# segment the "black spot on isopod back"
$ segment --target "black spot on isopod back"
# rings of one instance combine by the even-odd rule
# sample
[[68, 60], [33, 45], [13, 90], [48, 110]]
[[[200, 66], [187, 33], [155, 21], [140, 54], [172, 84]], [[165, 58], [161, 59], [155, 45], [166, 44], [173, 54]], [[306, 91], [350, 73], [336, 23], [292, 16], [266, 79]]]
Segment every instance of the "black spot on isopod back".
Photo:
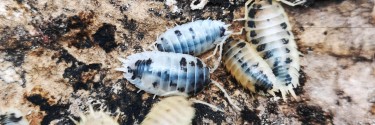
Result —
[[247, 43], [241, 42], [237, 45], [239, 48], [243, 48], [246, 44]]
[[263, 51], [266, 47], [266, 44], [260, 44], [262, 45], [258, 45], [256, 48], [257, 51], [259, 52]]
[[273, 51], [269, 50], [271, 51], [266, 51], [263, 57], [263, 59], [267, 59], [273, 56]]
[[292, 59], [288, 57], [287, 59], [286, 57], [285, 63], [288, 64], [292, 62], [293, 60]]
[[283, 28], [281, 29], [286, 29], [287, 28], [287, 24], [284, 22], [279, 25]]
[[182, 57], [180, 61], [180, 65], [185, 67], [187, 65], [186, 58]]
[[255, 22], [250, 20], [250, 21], [247, 22], [248, 27], [252, 28], [256, 28], [255, 23]]
[[287, 47], [286, 49], [286, 53], [290, 53], [290, 51]]
[[150, 65], [152, 63], [152, 59], [150, 57], [147, 61], [146, 59], [146, 65]]
[[256, 12], [257, 14], [257, 9], [250, 9], [248, 13], [248, 17], [253, 18], [255, 18]]
[[182, 34], [179, 30], [175, 30], [174, 32], [177, 36], [181, 36]]
[[195, 65], [194, 61], [192, 61], [188, 63], [192, 66], [196, 66]]
[[185, 91], [185, 87], [184, 87], [177, 88], [178, 91], [183, 92]]
[[260, 42], [256, 39], [252, 39], [251, 42], [251, 43], [256, 45], [257, 44]]
[[290, 75], [289, 74], [285, 76], [285, 81], [287, 82], [286, 85], [287, 86], [291, 83], [292, 79]]
[[157, 88], [158, 86], [158, 82], [153, 82], [152, 84], [154, 88]]
[[177, 83], [171, 81], [169, 85], [171, 86], [169, 87], [177, 87]]
[[243, 59], [238, 59], [238, 63], [241, 64], [243, 63]]
[[268, 3], [271, 4], [272, 4], [272, 1], [274, 0], [268, 0]]
[[225, 34], [226, 29], [224, 27], [220, 27], [220, 37], [223, 37]]
[[255, 63], [257, 64], [252, 65], [252, 67], [256, 67], [255, 68], [259, 66], [259, 63]]
[[199, 68], [203, 68], [203, 64], [198, 58], [197, 60], [197, 64], [196, 64]]
[[92, 37], [94, 38], [94, 42], [98, 43], [101, 48], [107, 53], [111, 52], [114, 49], [118, 46], [116, 42], [115, 41], [115, 36], [116, 26], [112, 25], [113, 24], [108, 24], [104, 23], [102, 27], [100, 27]]
[[289, 40], [284, 38], [285, 39], [282, 39], [283, 44], [288, 44], [289, 42]]
[[247, 68], [248, 64], [246, 63], [244, 63], [240, 66], [243, 68]]
[[280, 65], [280, 60], [275, 60], [274, 65], [273, 63], [273, 67], [276, 67]]
[[253, 37], [257, 36], [256, 32], [257, 31], [253, 30], [251, 31], [250, 32], [250, 37]]

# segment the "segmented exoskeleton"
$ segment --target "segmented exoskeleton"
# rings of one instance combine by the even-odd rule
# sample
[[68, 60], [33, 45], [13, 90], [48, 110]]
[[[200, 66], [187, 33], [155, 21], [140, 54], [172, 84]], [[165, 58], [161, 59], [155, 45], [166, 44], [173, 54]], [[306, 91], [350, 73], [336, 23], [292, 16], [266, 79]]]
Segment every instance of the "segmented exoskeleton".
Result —
[[224, 89], [220, 85], [219, 83], [215, 81], [210, 79], [210, 69], [198, 58], [191, 55], [186, 54], [166, 52], [154, 51], [148, 51], [139, 53], [128, 56], [127, 59], [118, 58], [123, 63], [122, 68], [117, 68], [117, 70], [124, 72], [124, 76], [129, 82], [133, 84], [140, 89], [152, 94], [163, 96], [180, 95], [180, 93], [184, 93], [188, 95], [194, 95], [204, 89], [208, 84], [212, 83], [218, 87], [224, 94], [228, 99], [229, 103], [239, 110], [239, 108], [235, 106]]
[[[255, 0], [253, 1], [248, 1], [246, 4], [246, 14], [244, 19], [239, 20], [246, 20], [245, 27], [247, 40], [255, 47], [257, 51], [268, 64], [272, 69], [273, 72], [278, 80], [283, 83], [284, 86], [288, 86], [297, 87], [299, 84], [299, 72], [300, 68], [299, 59], [300, 52], [297, 50], [297, 46], [294, 37], [293, 33], [291, 31], [291, 26], [288, 20], [288, 17], [283, 8], [277, 1], [273, 0]], [[289, 91], [290, 93], [294, 95], [294, 91]]]
[[[233, 32], [228, 30], [229, 25], [227, 25], [223, 22], [215, 20], [211, 20], [207, 19], [208, 20], [199, 20], [181, 25], [175, 27], [166, 31], [166, 32], [159, 36], [154, 45], [157, 50], [165, 52], [170, 52], [188, 54], [196, 56], [200, 55], [210, 50], [216, 46], [213, 56], [216, 52], [218, 47], [221, 46], [224, 42], [230, 35]], [[212, 70], [213, 71], [219, 66], [217, 62]], [[220, 47], [220, 54], [222, 50], [222, 47]], [[218, 60], [221, 61], [221, 55]]]
[[224, 45], [223, 56], [223, 61], [226, 68], [237, 81], [243, 86], [253, 92], [262, 93], [268, 93], [275, 96], [275, 92], [280, 91], [284, 100], [286, 99], [285, 94], [289, 91], [294, 94], [293, 88], [290, 86], [285, 86], [280, 82], [276, 78], [268, 64], [263, 60], [261, 56], [259, 56], [254, 48], [250, 46], [251, 45], [243, 40], [233, 41], [229, 42]]
[[174, 97], [169, 97], [164, 99], [157, 103], [152, 107], [150, 111], [142, 122], [141, 125], [190, 125], [192, 120], [195, 115], [195, 110], [192, 106], [192, 102], [186, 99], [186, 97], [182, 96], [172, 96]]
[[206, 86], [211, 82], [210, 77], [209, 69], [201, 60], [196, 57], [189, 55], [185, 54], [165, 52], [151, 51], [147, 51], [141, 53], [133, 54], [127, 57], [127, 59], [119, 59], [123, 62], [123, 67], [117, 69], [124, 72], [124, 76], [129, 82], [133, 84], [140, 89], [152, 94], [159, 95], [163, 95], [168, 93], [172, 91], [177, 91], [191, 95], [195, 94], [199, 92]]

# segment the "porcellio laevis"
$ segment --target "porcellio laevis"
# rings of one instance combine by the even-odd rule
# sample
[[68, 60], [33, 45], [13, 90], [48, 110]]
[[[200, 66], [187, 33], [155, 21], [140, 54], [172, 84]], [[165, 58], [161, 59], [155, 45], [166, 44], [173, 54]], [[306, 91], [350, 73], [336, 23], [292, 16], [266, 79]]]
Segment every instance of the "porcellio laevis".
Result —
[[[170, 52], [188, 54], [196, 56], [200, 55], [210, 50], [216, 46], [214, 53], [209, 57], [213, 56], [216, 52], [218, 47], [223, 45], [225, 41], [232, 33], [232, 31], [228, 31], [228, 27], [230, 26], [221, 21], [206, 19], [208, 20], [196, 20], [196, 21], [180, 25], [177, 26], [168, 30], [158, 37], [154, 45], [157, 50], [165, 52]], [[212, 71], [216, 69], [218, 65], [218, 62], [214, 67]], [[222, 47], [220, 47], [220, 55], [222, 50]], [[220, 60], [221, 56], [217, 59]]]
[[246, 19], [245, 27], [247, 39], [272, 69], [273, 72], [278, 80], [282, 82], [284, 86], [290, 86], [297, 87], [299, 84], [299, 75], [300, 66], [299, 59], [300, 53], [297, 49], [296, 43], [294, 39], [294, 36], [291, 31], [291, 26], [289, 22], [288, 17], [283, 8], [277, 1], [273, 0], [255, 0], [255, 2], [246, 2], [246, 12], [245, 21]]
[[190, 55], [177, 53], [166, 52], [150, 51], [145, 52], [133, 54], [127, 57], [127, 59], [119, 59], [123, 63], [123, 67], [116, 69], [124, 72], [124, 76], [129, 82], [133, 84], [140, 89], [152, 94], [159, 95], [163, 95], [173, 91], [177, 91], [191, 95], [195, 95], [211, 82], [210, 77], [209, 68], [198, 58]]
[[218, 87], [224, 94], [228, 101], [232, 106], [238, 110], [241, 110], [236, 106], [235, 106], [227, 93], [223, 87], [219, 83], [215, 81], [210, 79], [210, 70], [205, 63], [198, 58], [191, 55], [185, 54], [168, 52], [152, 51], [147, 51], [140, 53], [132, 54], [125, 59], [119, 58], [119, 60], [123, 63], [122, 68], [117, 68], [116, 70], [124, 72], [124, 76], [129, 82], [133, 84], [138, 88], [152, 94], [162, 96], [180, 95], [180, 93], [184, 93], [188, 95], [195, 95], [199, 92], [203, 90], [208, 84], [212, 83]]
[[186, 99], [186, 97], [182, 96], [171, 96], [173, 97], [168, 97], [155, 104], [154, 105], [146, 116], [144, 120], [142, 121], [141, 125], [190, 125], [193, 118], [195, 114], [195, 110], [192, 106], [192, 102]]
[[283, 99], [286, 100], [285, 96], [288, 91], [292, 93], [293, 96], [295, 96], [292, 86], [285, 86], [280, 83], [276, 78], [268, 64], [263, 60], [261, 56], [259, 56], [254, 48], [250, 44], [243, 40], [232, 40], [224, 45], [223, 56], [223, 62], [226, 68], [237, 81], [243, 86], [253, 92], [258, 93], [268, 93], [275, 96], [275, 92], [281, 92]]

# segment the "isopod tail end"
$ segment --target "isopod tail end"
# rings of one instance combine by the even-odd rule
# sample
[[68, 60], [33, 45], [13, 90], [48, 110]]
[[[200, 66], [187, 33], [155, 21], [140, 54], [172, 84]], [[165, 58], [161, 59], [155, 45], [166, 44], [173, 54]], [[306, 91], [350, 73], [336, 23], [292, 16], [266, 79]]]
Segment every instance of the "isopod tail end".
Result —
[[299, 101], [299, 99], [297, 95], [295, 93], [293, 89], [293, 88], [292, 84], [287, 85], [283, 84], [279, 84], [281, 85], [278, 89], [280, 92], [282, 96], [283, 100], [283, 101], [287, 101], [287, 98], [286, 97], [288, 93], [291, 94], [292, 97], [297, 101]]

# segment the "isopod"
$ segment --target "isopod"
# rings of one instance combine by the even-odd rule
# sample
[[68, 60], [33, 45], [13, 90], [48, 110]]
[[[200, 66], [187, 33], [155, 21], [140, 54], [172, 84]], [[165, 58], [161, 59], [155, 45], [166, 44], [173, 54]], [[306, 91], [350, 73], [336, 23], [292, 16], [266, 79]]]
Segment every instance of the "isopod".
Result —
[[192, 102], [186, 99], [186, 97], [182, 96], [173, 96], [164, 99], [154, 105], [146, 116], [144, 120], [142, 121], [141, 125], [189, 125], [195, 115], [195, 110], [192, 106]]
[[93, 107], [90, 104], [89, 109], [89, 113], [85, 115], [86, 114], [80, 113], [80, 120], [79, 122], [75, 120], [71, 117], [69, 116], [70, 119], [77, 125], [119, 125], [119, 123], [117, 122], [119, 115], [114, 118], [113, 118], [107, 114], [107, 113], [102, 110], [105, 109], [101, 107], [101, 110], [97, 111], [94, 111]]
[[177, 96], [168, 97], [155, 104], [142, 122], [141, 125], [177, 125], [175, 124], [184, 125], [190, 125], [193, 118], [195, 114], [195, 110], [192, 106], [193, 103], [197, 103], [202, 104], [208, 106], [214, 110], [215, 111], [219, 111], [224, 112], [224, 111], [213, 105], [209, 104], [209, 103], [197, 100], [188, 100], [186, 94], [182, 94]]
[[[299, 84], [299, 72], [300, 68], [299, 59], [300, 53], [297, 49], [296, 43], [294, 39], [294, 36], [291, 31], [291, 26], [289, 22], [288, 17], [283, 8], [279, 3], [274, 0], [255, 0], [254, 2], [247, 1], [245, 12], [246, 12], [244, 20], [246, 20], [245, 27], [247, 39], [256, 49], [257, 51], [272, 69], [273, 72], [278, 80], [282, 82], [284, 86], [288, 86], [297, 87]], [[293, 91], [289, 90], [290, 93], [295, 97]]]
[[[213, 83], [220, 88], [220, 89], [228, 99], [229, 103], [233, 105], [232, 101], [230, 100], [229, 96], [221, 86], [215, 81], [210, 79], [210, 69], [198, 58], [191, 55], [185, 54], [168, 52], [152, 51], [145, 51], [145, 52], [133, 54], [129, 56], [125, 59], [119, 58], [119, 60], [123, 63], [122, 68], [117, 68], [117, 70], [124, 72], [124, 76], [129, 82], [133, 84], [138, 88], [152, 94], [162, 96], [179, 95], [179, 93], [184, 93], [188, 95], [195, 95], [199, 92], [203, 90], [209, 83]], [[238, 106], [234, 108], [239, 109]]]
[[[188, 54], [196, 56], [200, 55], [215, 47], [215, 50], [212, 56], [216, 53], [218, 47], [220, 46], [220, 55], [222, 50], [222, 46], [225, 41], [232, 33], [232, 31], [228, 31], [228, 27], [230, 26], [221, 21], [206, 19], [208, 20], [196, 20], [196, 21], [177, 26], [168, 30], [158, 37], [155, 43], [153, 44], [155, 49], [165, 52], [170, 52]], [[213, 71], [219, 66], [217, 62], [212, 70]], [[221, 55], [218, 60], [221, 61]]]
[[268, 64], [263, 60], [261, 56], [257, 54], [256, 50], [250, 44], [243, 40], [234, 41], [234, 40], [229, 42], [224, 45], [223, 61], [226, 68], [237, 81], [243, 86], [253, 92], [260, 93], [268, 93], [275, 96], [275, 92], [280, 91], [284, 100], [286, 99], [285, 94], [289, 91], [294, 95], [293, 87], [289, 86], [283, 86], [276, 78]]

